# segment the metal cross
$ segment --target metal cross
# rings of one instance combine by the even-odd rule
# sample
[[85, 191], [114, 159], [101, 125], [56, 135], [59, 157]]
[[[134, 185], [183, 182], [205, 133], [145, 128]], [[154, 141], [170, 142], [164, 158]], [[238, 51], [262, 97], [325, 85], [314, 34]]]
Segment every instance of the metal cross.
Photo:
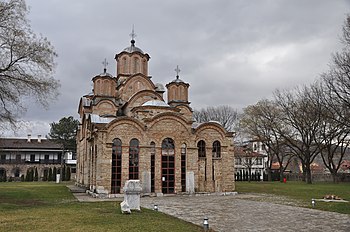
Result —
[[180, 71], [178, 64], [175, 70], [177, 74], [176, 77], [178, 78], [179, 77], [179, 73], [181, 70]]
[[130, 35], [131, 39], [134, 40], [136, 36], [136, 35], [134, 31], [134, 25], [133, 23], [132, 30], [132, 31]]
[[104, 72], [106, 72], [108, 64], [107, 59], [106, 61], [106, 57], [102, 63], [104, 67]]

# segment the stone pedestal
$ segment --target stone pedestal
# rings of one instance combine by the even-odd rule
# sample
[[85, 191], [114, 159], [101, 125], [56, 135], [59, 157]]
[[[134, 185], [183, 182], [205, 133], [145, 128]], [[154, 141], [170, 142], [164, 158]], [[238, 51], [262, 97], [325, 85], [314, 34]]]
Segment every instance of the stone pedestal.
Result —
[[123, 203], [124, 204], [126, 203], [129, 207], [130, 210], [140, 210], [140, 196], [142, 189], [140, 185], [140, 180], [127, 180], [123, 189], [124, 193], [124, 200], [121, 204]]
[[195, 192], [195, 188], [194, 173], [193, 171], [190, 171], [186, 173], [186, 192], [190, 194], [193, 194]]
[[151, 172], [145, 171], [142, 174], [142, 192], [145, 193], [150, 193], [151, 191]]

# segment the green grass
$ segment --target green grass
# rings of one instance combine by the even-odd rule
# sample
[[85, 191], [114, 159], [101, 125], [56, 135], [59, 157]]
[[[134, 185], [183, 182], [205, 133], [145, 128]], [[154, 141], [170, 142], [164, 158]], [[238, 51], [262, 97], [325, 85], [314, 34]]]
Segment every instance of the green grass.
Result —
[[[311, 184], [307, 184], [303, 182], [298, 182], [290, 181], [286, 183], [276, 182], [236, 182], [236, 191], [240, 193], [259, 193], [272, 194], [285, 197], [290, 200], [298, 203], [298, 206], [311, 208], [311, 198], [322, 199], [326, 195], [336, 195], [340, 197], [345, 200], [350, 201], [350, 183], [340, 183], [336, 184], [332, 183], [327, 183], [319, 182]], [[350, 214], [350, 202], [345, 203], [339, 202], [328, 202], [316, 201], [316, 208], [321, 210], [337, 212], [346, 214]]]
[[47, 183], [43, 182], [21, 183], [0, 183], [0, 231], [100, 231], [190, 231], [202, 231], [201, 227], [175, 218], [159, 212], [142, 208], [141, 212], [133, 212], [129, 215], [121, 214], [119, 204], [119, 202], [104, 202], [82, 203], [76, 201], [74, 197], [65, 186], [64, 184]]

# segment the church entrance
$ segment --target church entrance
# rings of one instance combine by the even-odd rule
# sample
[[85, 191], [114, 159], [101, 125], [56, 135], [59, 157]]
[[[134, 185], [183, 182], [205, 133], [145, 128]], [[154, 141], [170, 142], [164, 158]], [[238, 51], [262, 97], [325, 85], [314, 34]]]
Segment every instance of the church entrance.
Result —
[[165, 194], [174, 193], [175, 191], [175, 149], [174, 142], [171, 138], [167, 138], [163, 140], [162, 145], [162, 157], [161, 161], [162, 173], [162, 193]]

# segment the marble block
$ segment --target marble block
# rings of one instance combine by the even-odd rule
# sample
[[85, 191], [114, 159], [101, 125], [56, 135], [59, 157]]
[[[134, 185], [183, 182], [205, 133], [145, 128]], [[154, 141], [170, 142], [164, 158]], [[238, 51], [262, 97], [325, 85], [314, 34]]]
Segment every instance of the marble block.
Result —
[[131, 211], [132, 210], [140, 210], [140, 197], [142, 189], [140, 185], [140, 180], [127, 180], [123, 189], [124, 193], [124, 200], [129, 206]]
[[186, 173], [186, 192], [190, 194], [193, 194], [195, 192], [195, 188], [194, 173], [193, 171], [190, 171]]
[[126, 214], [130, 214], [131, 212], [130, 208], [126, 201], [124, 201], [120, 203], [121, 211], [124, 215], [124, 213]]

